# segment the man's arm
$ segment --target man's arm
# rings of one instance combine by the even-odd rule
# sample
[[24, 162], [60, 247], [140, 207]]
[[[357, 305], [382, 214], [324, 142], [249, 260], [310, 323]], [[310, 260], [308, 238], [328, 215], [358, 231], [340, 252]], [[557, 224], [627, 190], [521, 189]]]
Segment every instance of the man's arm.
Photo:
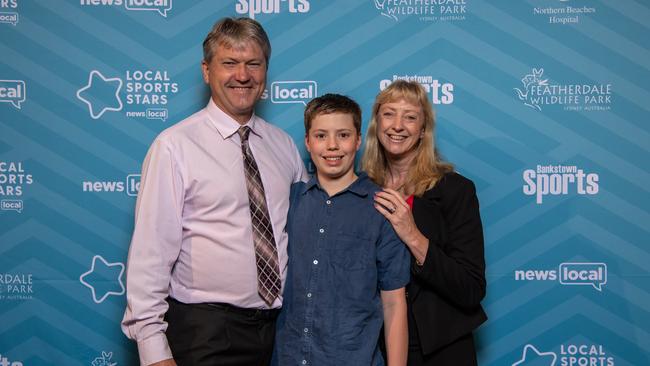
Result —
[[295, 172], [292, 183], [300, 182], [306, 182], [310, 179], [306, 168], [298, 150], [293, 140], [289, 136], [289, 141], [293, 151], [293, 156]]
[[387, 366], [405, 366], [407, 361], [408, 337], [407, 307], [404, 287], [398, 289], [389, 291], [381, 291], [381, 295], [384, 317], [384, 331], [387, 354]]
[[160, 361], [173, 362], [171, 353], [165, 333], [167, 326], [163, 319], [168, 308], [167, 299], [172, 267], [178, 257], [182, 241], [182, 228], [181, 219], [184, 197], [182, 177], [168, 145], [159, 138], [152, 145], [144, 162], [140, 189], [136, 206], [135, 226], [130, 248], [127, 269], [127, 306], [122, 323], [122, 331], [130, 338], [137, 342], [141, 365], [150, 365]]

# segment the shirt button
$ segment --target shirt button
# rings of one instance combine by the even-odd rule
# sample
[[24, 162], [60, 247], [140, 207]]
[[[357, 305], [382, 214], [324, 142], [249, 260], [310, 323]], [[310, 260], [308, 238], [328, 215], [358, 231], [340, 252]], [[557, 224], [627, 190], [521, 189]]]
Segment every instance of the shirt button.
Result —
[[307, 361], [306, 360], [302, 360], [302, 364], [305, 365], [307, 364]]
[[314, 260], [313, 263], [315, 265], [319, 264], [318, 263], [318, 260]]
[[308, 328], [304, 328], [303, 330], [306, 334], [308, 332]]
[[310, 298], [312, 297], [312, 293], [307, 293], [307, 297]]
[[331, 205], [331, 200], [327, 200], [326, 203], [327, 205]]
[[320, 233], [324, 233], [326, 231], [322, 228], [320, 228], [319, 231]]

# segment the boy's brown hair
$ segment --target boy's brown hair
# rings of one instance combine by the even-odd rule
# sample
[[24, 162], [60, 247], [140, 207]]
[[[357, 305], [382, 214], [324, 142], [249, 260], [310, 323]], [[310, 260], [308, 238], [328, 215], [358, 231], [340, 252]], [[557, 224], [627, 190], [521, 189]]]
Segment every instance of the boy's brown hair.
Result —
[[312, 99], [307, 105], [304, 112], [305, 135], [309, 134], [312, 122], [318, 115], [338, 113], [347, 114], [351, 115], [353, 119], [353, 123], [358, 136], [361, 134], [361, 122], [362, 114], [360, 106], [353, 100], [346, 96], [338, 94], [329, 93], [322, 96]]

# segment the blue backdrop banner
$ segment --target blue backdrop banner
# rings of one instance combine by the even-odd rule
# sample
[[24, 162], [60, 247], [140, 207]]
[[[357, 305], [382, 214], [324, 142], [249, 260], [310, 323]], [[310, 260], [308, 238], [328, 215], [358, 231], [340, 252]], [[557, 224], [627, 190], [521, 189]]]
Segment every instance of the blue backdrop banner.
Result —
[[490, 319], [476, 332], [481, 366], [631, 366], [650, 365], [650, 125], [650, 3], [641, 0], [143, 0], [0, 0], [0, 366], [66, 365], [119, 366], [138, 364], [137, 347], [122, 334], [119, 325], [125, 306], [125, 267], [142, 162], [149, 145], [159, 132], [205, 106], [210, 94], [200, 75], [201, 43], [214, 22], [224, 16], [250, 17], [262, 22], [273, 44], [267, 86], [256, 113], [290, 133], [310, 168], [309, 157], [303, 146], [302, 109], [311, 98], [330, 92], [347, 94], [362, 104], [365, 130], [375, 94], [397, 79], [417, 80], [426, 88], [437, 112], [437, 141], [442, 154], [477, 185], [486, 237], [488, 294], [483, 303]]

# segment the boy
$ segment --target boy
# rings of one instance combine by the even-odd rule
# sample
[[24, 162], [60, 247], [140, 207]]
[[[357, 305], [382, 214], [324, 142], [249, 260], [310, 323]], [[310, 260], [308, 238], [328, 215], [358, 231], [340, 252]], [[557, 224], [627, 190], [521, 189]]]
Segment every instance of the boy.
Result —
[[382, 325], [384, 324], [388, 366], [406, 365], [407, 341], [407, 328], [405, 286], [409, 280], [410, 257], [406, 248], [397, 237], [390, 224], [373, 206], [373, 194], [381, 189], [363, 173], [356, 175], [353, 168], [356, 154], [360, 146], [361, 111], [357, 103], [346, 96], [327, 94], [313, 100], [307, 105], [304, 116], [306, 134], [305, 143], [316, 169], [316, 175], [307, 183], [301, 182], [292, 185], [287, 229], [289, 237], [289, 267], [284, 293], [284, 303], [277, 327], [274, 365], [335, 365], [373, 366], [385, 364], [377, 345]]

